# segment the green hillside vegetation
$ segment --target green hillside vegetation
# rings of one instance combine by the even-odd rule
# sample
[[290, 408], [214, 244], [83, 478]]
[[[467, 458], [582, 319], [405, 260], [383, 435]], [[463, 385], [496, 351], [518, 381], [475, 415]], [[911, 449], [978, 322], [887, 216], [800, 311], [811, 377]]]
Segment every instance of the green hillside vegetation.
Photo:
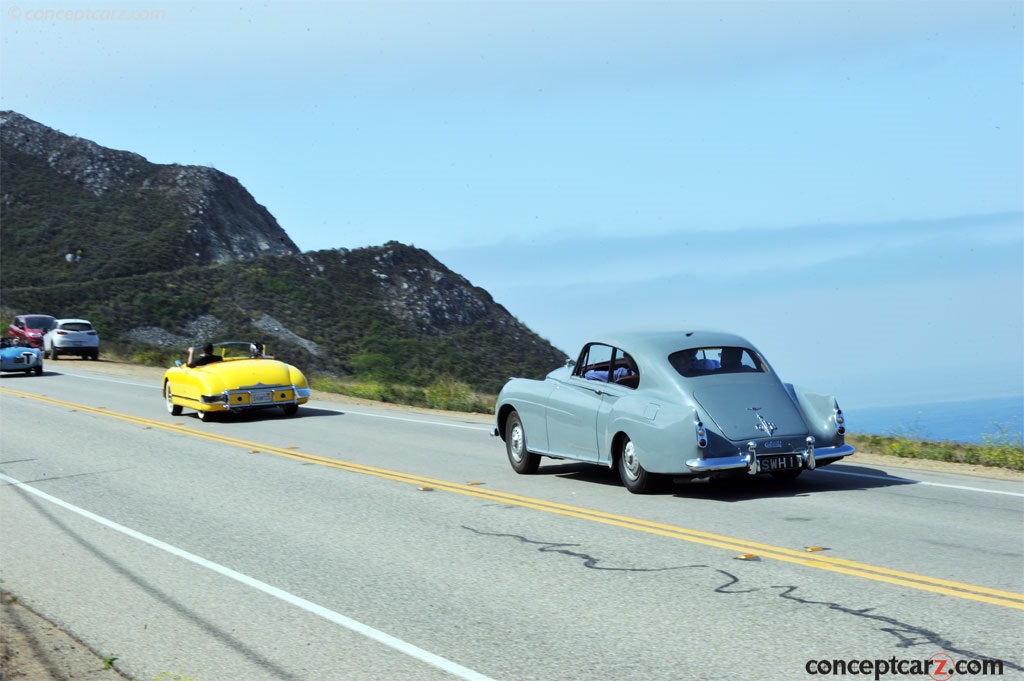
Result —
[[[179, 254], [183, 252], [188, 229], [187, 221], [176, 200], [165, 191], [141, 189], [125, 192], [112, 192], [100, 198], [85, 190], [73, 181], [51, 171], [43, 161], [4, 144], [2, 186], [2, 248], [0, 252], [0, 268], [5, 286], [46, 286], [54, 283], [112, 279], [134, 274], [172, 270], [177, 268]], [[83, 250], [84, 256], [78, 266], [65, 262], [65, 253]], [[154, 166], [140, 162], [138, 167], [125, 170], [141, 175]]]
[[[324, 251], [296, 257], [267, 256], [217, 265], [183, 267], [179, 270], [105, 279], [69, 276], [67, 281], [46, 286], [8, 288], [4, 272], [3, 313], [7, 319], [17, 311], [89, 318], [100, 333], [103, 346], [142, 363], [165, 367], [184, 355], [187, 344], [163, 348], [131, 340], [125, 332], [137, 327], [155, 327], [180, 336], [189, 321], [210, 314], [222, 322], [218, 338], [195, 338], [194, 342], [233, 339], [266, 341], [275, 355], [304, 369], [314, 380], [338, 390], [357, 383], [372, 387], [364, 389], [398, 402], [403, 388], [451, 395], [450, 402], [474, 402], [469, 393], [495, 394], [511, 375], [539, 377], [564, 362], [564, 355], [524, 327], [510, 329], [505, 310], [492, 302], [487, 315], [469, 325], [454, 324], [419, 330], [385, 311], [380, 286], [369, 264], [385, 247], [344, 251], [344, 265], [337, 251]], [[289, 331], [321, 347], [319, 356], [298, 345], [272, 337], [252, 323], [266, 313], [281, 322]], [[439, 266], [425, 251], [389, 243], [388, 252], [398, 251], [426, 266]], [[87, 258], [102, 258], [102, 244], [97, 244]], [[87, 269], [68, 265], [73, 275], [86, 275]], [[476, 294], [491, 301], [486, 292], [476, 288]]]

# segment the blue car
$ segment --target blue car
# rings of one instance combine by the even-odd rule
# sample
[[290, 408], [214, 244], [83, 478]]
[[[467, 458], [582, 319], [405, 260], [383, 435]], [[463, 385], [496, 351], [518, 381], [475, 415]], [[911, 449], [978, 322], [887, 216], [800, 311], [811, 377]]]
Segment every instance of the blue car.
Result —
[[582, 461], [617, 469], [624, 486], [632, 493], [647, 493], [667, 478], [709, 478], [765, 474], [781, 480], [792, 480], [805, 471], [837, 461], [855, 452], [845, 441], [845, 419], [835, 398], [783, 382], [756, 348], [741, 336], [715, 331], [683, 330], [608, 334], [584, 345], [577, 358], [539, 380], [513, 378], [505, 385], [497, 398], [495, 435], [503, 438], [511, 467], [520, 474], [535, 473], [542, 457]]
[[23, 372], [27, 374], [32, 373], [40, 376], [43, 372], [43, 358], [41, 350], [23, 345], [18, 341], [3, 337], [0, 341], [0, 372]]

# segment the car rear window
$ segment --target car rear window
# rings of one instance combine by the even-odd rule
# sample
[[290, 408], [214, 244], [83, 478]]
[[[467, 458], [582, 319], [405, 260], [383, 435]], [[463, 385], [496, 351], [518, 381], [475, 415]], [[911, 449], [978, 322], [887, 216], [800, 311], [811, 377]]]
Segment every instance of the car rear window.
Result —
[[768, 371], [767, 366], [755, 352], [749, 349], [740, 347], [708, 347], [676, 351], [668, 357], [669, 361], [679, 374], [685, 377], [691, 377], [737, 373], [764, 373]]
[[52, 317], [44, 316], [30, 316], [25, 318], [25, 323], [28, 328], [35, 329], [44, 329], [49, 328], [50, 324], [54, 321]]
[[87, 322], [69, 322], [61, 325], [61, 329], [68, 331], [87, 331], [92, 330], [91, 324]]

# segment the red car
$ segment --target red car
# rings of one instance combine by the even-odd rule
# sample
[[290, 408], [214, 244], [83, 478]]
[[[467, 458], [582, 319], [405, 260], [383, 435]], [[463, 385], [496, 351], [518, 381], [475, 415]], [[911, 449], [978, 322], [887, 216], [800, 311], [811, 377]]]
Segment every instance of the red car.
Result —
[[17, 315], [8, 328], [8, 336], [25, 346], [37, 348], [42, 347], [43, 336], [56, 320], [53, 316], [33, 314]]

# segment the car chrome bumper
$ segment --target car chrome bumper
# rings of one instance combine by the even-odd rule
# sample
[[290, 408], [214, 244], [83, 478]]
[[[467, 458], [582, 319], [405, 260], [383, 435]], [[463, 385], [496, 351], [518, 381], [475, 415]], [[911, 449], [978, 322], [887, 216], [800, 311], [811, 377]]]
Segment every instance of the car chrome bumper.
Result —
[[845, 444], [837, 447], [822, 448], [815, 450], [815, 455], [819, 463], [824, 462], [829, 463], [854, 454], [855, 450], [853, 446]]
[[[218, 394], [205, 394], [201, 396], [199, 401], [203, 404], [216, 410], [238, 411], [307, 403], [311, 394], [311, 388], [299, 388], [292, 385], [286, 386], [262, 387], [258, 389], [246, 388], [228, 390]], [[254, 400], [254, 394], [265, 394], [270, 393], [268, 397], [261, 400]]]
[[[749, 450], [748, 453], [734, 456], [720, 457], [705, 459], [691, 459], [686, 462], [686, 466], [694, 473], [699, 473], [746, 469], [752, 474], [757, 474], [757, 453]], [[836, 447], [810, 448], [805, 452], [795, 452], [803, 458], [803, 468], [813, 470], [816, 466], [832, 462], [853, 454], [856, 450], [850, 445], [845, 444]]]

